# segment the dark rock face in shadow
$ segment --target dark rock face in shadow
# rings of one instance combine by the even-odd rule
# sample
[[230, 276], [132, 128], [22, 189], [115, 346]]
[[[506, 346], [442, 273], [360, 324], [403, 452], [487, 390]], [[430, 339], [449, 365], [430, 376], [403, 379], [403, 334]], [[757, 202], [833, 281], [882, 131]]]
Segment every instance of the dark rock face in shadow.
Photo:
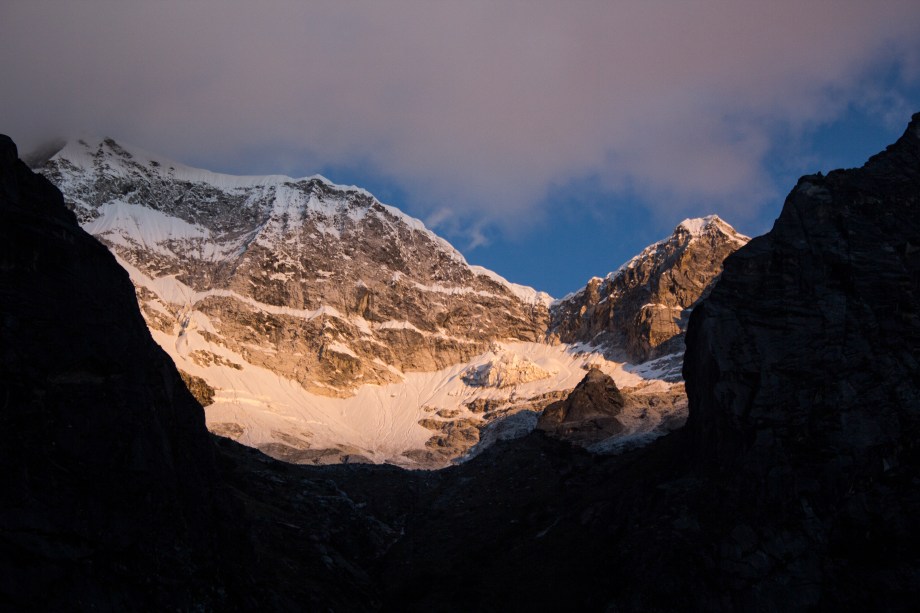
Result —
[[[803, 177], [788, 197], [773, 230], [726, 259], [722, 280], [691, 317], [684, 370], [691, 410], [686, 433], [694, 459], [732, 474], [728, 480], [731, 505], [762, 523], [734, 527], [739, 545], [762, 557], [759, 568], [776, 588], [802, 584], [796, 604], [810, 606], [836, 600], [847, 607], [876, 608], [887, 602], [901, 603], [906, 593], [917, 593], [920, 574], [920, 481], [918, 445], [920, 438], [920, 113], [898, 141], [861, 168]], [[745, 512], [743, 500], [761, 512]], [[761, 580], [759, 598], [771, 583]]]
[[120, 607], [128, 596], [149, 598], [151, 602], [207, 600], [209, 587], [197, 582], [162, 584], [157, 571], [171, 567], [173, 579], [211, 567], [204, 558], [211, 550], [207, 522], [212, 514], [210, 489], [215, 479], [215, 463], [201, 408], [188, 392], [168, 358], [152, 340], [139, 313], [130, 280], [105, 247], [80, 229], [72, 213], [65, 209], [60, 192], [17, 159], [16, 147], [8, 137], [0, 137], [0, 374], [0, 474], [3, 571], [0, 592], [16, 595], [10, 604], [20, 606]]
[[848, 466], [898, 464], [913, 425], [920, 419], [920, 156], [920, 116], [915, 116], [903, 137], [884, 152], [872, 157], [862, 168], [802, 177], [788, 198], [772, 230], [726, 260], [724, 277], [693, 316], [684, 369], [692, 410], [689, 424], [700, 450], [724, 462], [755, 449], [765, 462], [788, 457], [801, 447], [806, 456], [816, 448], [841, 456]]

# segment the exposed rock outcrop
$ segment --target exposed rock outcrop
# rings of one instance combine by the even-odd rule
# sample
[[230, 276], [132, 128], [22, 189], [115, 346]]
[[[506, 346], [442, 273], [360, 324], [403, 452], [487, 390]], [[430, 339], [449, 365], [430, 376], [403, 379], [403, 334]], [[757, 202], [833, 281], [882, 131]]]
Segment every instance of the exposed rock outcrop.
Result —
[[623, 425], [616, 419], [624, 407], [624, 399], [612, 378], [597, 369], [590, 369], [584, 378], [566, 399], [549, 405], [540, 416], [537, 427], [541, 430], [555, 436], [581, 444], [594, 443], [619, 433], [623, 430]]
[[621, 391], [610, 376], [592, 367], [575, 389], [563, 399], [548, 404], [540, 416], [536, 428], [555, 438], [570, 442], [596, 453], [614, 453], [645, 444], [684, 425], [687, 417], [687, 403], [683, 384], [670, 385], [662, 382], [647, 383]]
[[202, 406], [207, 406], [214, 403], [215, 391], [203, 378], [179, 371], [182, 380], [193, 396]]
[[636, 363], [683, 351], [683, 337], [689, 313], [697, 302], [706, 296], [721, 272], [723, 259], [749, 240], [715, 215], [700, 219], [689, 219], [682, 222], [670, 237], [652, 245], [605, 278], [594, 278], [582, 289], [554, 303], [551, 308], [550, 335], [569, 343], [580, 342], [598, 346], [609, 351], [624, 353], [629, 361]]
[[552, 376], [549, 372], [530, 361], [514, 353], [501, 353], [499, 357], [480, 366], [470, 367], [461, 376], [464, 382], [471, 386], [505, 388], [543, 379]]

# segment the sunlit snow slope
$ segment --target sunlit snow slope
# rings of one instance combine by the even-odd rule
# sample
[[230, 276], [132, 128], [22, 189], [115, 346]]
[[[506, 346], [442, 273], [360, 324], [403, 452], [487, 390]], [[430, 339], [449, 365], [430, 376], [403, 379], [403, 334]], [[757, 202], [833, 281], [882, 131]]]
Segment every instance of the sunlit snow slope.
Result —
[[[301, 462], [375, 461], [422, 467], [440, 466], [477, 451], [494, 439], [518, 435], [532, 428], [539, 410], [574, 387], [590, 362], [613, 375], [619, 385], [652, 392], [670, 385], [650, 382], [582, 345], [546, 344], [550, 296], [509, 282], [489, 270], [469, 265], [455, 249], [420, 223], [358, 188], [334, 185], [320, 176], [297, 179], [281, 176], [237, 177], [191, 168], [105, 138], [71, 141], [39, 167], [60, 188], [85, 228], [106, 243], [129, 273], [154, 338], [170, 354], [204, 404], [210, 429], [280, 457]], [[628, 428], [629, 432], [653, 432], [667, 418], [652, 413]], [[683, 411], [679, 403], [660, 410], [664, 413]]]

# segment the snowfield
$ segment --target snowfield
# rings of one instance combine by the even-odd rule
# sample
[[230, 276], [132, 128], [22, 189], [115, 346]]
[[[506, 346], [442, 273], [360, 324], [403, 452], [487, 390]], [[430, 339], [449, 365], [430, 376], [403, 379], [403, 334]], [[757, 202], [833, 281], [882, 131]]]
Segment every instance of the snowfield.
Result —
[[[582, 379], [589, 364], [598, 367], [612, 376], [620, 387], [634, 387], [644, 379], [626, 371], [621, 364], [609, 361], [596, 354], [573, 351], [570, 346], [535, 343], [501, 343], [471, 361], [434, 372], [411, 372], [403, 374], [403, 381], [386, 385], [362, 385], [351, 398], [337, 398], [312, 394], [295, 382], [283, 378], [271, 371], [247, 363], [243, 357], [204, 339], [196, 330], [207, 328], [206, 318], [199, 313], [183, 334], [184, 341], [152, 329], [155, 339], [170, 355], [181, 370], [205, 379], [217, 389], [214, 403], [204, 409], [209, 428], [220, 433], [232, 425], [243, 430], [236, 440], [252, 447], [262, 447], [270, 443], [291, 444], [297, 438], [306, 448], [347, 450], [377, 463], [386, 462], [410, 467], [415, 463], [404, 455], [409, 450], [423, 450], [432, 432], [417, 423], [440, 409], [457, 409], [460, 417], [476, 417], [465, 405], [477, 399], [527, 399], [552, 391], [571, 390]], [[504, 354], [530, 361], [549, 373], [549, 377], [508, 388], [472, 386], [464, 382], [462, 375], [470, 368], [485, 368]], [[207, 350], [241, 366], [241, 370], [229, 366], [216, 364], [201, 366], [188, 356], [195, 350]]]

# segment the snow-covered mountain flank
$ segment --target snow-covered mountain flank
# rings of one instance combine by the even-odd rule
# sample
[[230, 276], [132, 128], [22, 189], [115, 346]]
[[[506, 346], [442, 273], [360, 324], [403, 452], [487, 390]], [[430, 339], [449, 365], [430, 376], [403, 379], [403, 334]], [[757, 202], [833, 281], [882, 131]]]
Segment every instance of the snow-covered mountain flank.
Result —
[[684, 310], [692, 307], [719, 273], [722, 259], [746, 240], [717, 218], [684, 221], [672, 237], [649, 248], [604, 281], [592, 280], [583, 291], [555, 303], [544, 293], [509, 282], [493, 272], [468, 264], [460, 253], [417, 220], [379, 202], [363, 189], [336, 185], [319, 176], [296, 179], [282, 176], [238, 177], [191, 168], [106, 138], [71, 141], [35, 166], [60, 189], [84, 228], [108, 245], [134, 282], [140, 307], [154, 337], [175, 361], [188, 385], [205, 406], [209, 429], [283, 458], [300, 462], [383, 461], [412, 466], [439, 466], [480, 449], [493, 440], [533, 430], [541, 410], [573, 389], [591, 365], [611, 375], [626, 395], [661, 395], [663, 402], [626, 403], [643, 407], [641, 415], [622, 414], [620, 436], [655, 435], [686, 411], [681, 385], [655, 364], [635, 367], [641, 361], [680, 350]]

